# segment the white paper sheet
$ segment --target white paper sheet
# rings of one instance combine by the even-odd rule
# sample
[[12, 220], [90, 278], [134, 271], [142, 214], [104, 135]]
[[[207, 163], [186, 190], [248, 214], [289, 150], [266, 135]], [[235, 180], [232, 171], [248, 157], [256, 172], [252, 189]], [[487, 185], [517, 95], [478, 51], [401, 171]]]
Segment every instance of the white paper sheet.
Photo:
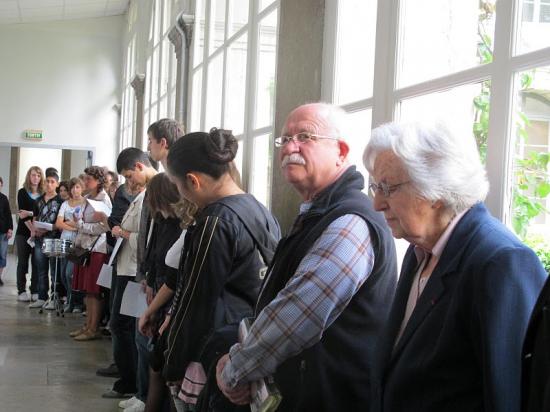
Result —
[[33, 224], [34, 227], [39, 229], [43, 229], [49, 231], [53, 230], [53, 226], [51, 223], [36, 221], [34, 221]]
[[110, 216], [111, 212], [111, 208], [110, 208], [103, 202], [90, 199], [86, 199], [89, 205], [97, 212], [102, 212], [108, 217]]
[[139, 318], [147, 308], [146, 295], [142, 290], [141, 284], [134, 282], [128, 282], [124, 292], [121, 304], [120, 313], [126, 315], [134, 317]]
[[35, 247], [35, 242], [33, 238], [28, 238], [27, 240], [27, 244], [33, 248]]
[[117, 238], [117, 240], [112, 252], [111, 255], [110, 259], [108, 263], [109, 266], [112, 266], [114, 259], [120, 249], [121, 245], [124, 240], [124, 238], [120, 237], [121, 238]]
[[105, 264], [103, 264], [96, 283], [98, 285], [109, 289], [111, 288], [112, 276], [112, 270], [113, 270], [112, 266]]

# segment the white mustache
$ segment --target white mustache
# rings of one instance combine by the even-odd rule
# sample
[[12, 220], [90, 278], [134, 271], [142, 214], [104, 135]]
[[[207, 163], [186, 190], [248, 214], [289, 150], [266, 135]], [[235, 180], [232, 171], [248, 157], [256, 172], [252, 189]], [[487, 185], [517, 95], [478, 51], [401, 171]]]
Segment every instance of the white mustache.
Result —
[[305, 165], [306, 163], [304, 158], [298, 153], [292, 153], [291, 155], [287, 155], [283, 158], [281, 167], [283, 168], [287, 166], [289, 164], [294, 164]]

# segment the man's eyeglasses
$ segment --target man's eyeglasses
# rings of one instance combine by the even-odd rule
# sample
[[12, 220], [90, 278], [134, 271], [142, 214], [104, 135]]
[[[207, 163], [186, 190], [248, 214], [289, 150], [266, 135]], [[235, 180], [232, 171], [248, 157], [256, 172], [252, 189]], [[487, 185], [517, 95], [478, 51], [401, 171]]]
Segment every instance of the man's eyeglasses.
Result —
[[293, 140], [300, 143], [306, 143], [310, 141], [316, 141], [320, 139], [324, 139], [339, 140], [339, 138], [335, 137], [326, 136], [305, 132], [295, 133], [293, 136], [282, 136], [275, 138], [275, 147], [281, 147], [287, 144]]
[[391, 185], [386, 184], [388, 183], [383, 182], [377, 183], [373, 183], [369, 184], [369, 188], [372, 192], [373, 196], [376, 195], [376, 192], [382, 193], [385, 197], [390, 197], [392, 193], [393, 193], [401, 186], [410, 183], [410, 181], [405, 181], [407, 182], [402, 182], [397, 184]]

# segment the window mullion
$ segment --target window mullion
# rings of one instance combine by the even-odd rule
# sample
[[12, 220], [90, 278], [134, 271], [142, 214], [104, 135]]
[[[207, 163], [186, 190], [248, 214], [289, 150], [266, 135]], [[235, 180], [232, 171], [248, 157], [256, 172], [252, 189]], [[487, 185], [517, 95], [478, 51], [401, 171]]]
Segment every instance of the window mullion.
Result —
[[203, 51], [203, 71], [202, 76], [201, 99], [201, 111], [200, 130], [204, 130], [205, 126], [207, 97], [208, 73], [211, 61], [208, 59], [210, 46], [211, 24], [211, 0], [202, 0], [206, 1], [205, 16], [205, 25]]
[[245, 112], [243, 135], [243, 154], [242, 179], [244, 190], [249, 190], [251, 183], [251, 175], [250, 171], [252, 164], [253, 148], [251, 147], [253, 143], [252, 130], [254, 130], [256, 97], [257, 91], [257, 77], [259, 46], [258, 47], [259, 29], [259, 20], [257, 14], [259, 0], [251, 0], [249, 10], [249, 42], [247, 58], [247, 90], [245, 94], [245, 103], [246, 107]]
[[393, 119], [396, 105], [396, 100], [394, 94], [396, 71], [399, 19], [399, 0], [378, 0], [376, 32], [375, 61], [373, 93], [373, 103], [372, 126], [374, 128]]
[[514, 75], [510, 64], [517, 24], [516, 14], [514, 10], [514, 0], [498, 0], [497, 5], [495, 26], [494, 59], [491, 65], [491, 103], [489, 117], [489, 130], [488, 134], [486, 167], [490, 184], [490, 192], [485, 203], [493, 215], [503, 221], [507, 220], [510, 199], [509, 192], [509, 151], [513, 127], [512, 122], [513, 79]]

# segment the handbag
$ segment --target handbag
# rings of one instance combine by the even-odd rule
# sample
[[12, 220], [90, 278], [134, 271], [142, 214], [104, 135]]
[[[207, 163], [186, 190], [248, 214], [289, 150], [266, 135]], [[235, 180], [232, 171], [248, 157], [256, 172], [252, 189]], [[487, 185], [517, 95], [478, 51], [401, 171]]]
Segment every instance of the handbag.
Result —
[[84, 267], [89, 265], [92, 251], [95, 245], [101, 236], [100, 234], [93, 243], [89, 249], [78, 246], [74, 246], [69, 248], [66, 258], [70, 261], [77, 265]]

